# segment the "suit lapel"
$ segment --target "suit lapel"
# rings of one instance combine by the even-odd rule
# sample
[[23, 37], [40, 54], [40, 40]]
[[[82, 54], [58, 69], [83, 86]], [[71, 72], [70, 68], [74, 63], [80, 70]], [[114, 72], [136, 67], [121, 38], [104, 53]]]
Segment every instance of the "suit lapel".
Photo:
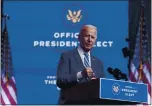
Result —
[[77, 63], [79, 69], [80, 68], [84, 69], [85, 68], [82, 61], [80, 56], [77, 50], [77, 47], [73, 53], [73, 56], [75, 59]]
[[91, 55], [91, 67], [94, 73], [95, 73], [95, 77], [97, 73], [96, 72], [96, 67], [95, 69], [96, 64], [96, 60], [95, 60], [94, 56]]
[[[77, 64], [78, 68], [83, 69], [86, 67], [84, 66], [80, 56], [77, 50], [77, 48], [76, 48], [73, 53], [73, 56]], [[91, 60], [91, 67], [93, 71], [95, 74], [95, 76], [97, 76], [96, 67], [96, 60], [94, 56], [90, 55], [91, 57], [90, 56]]]

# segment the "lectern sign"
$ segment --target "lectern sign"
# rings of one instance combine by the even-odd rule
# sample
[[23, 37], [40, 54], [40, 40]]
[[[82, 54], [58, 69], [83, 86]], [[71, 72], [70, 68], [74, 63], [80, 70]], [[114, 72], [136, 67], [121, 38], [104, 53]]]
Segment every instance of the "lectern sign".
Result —
[[110, 99], [115, 100], [126, 101], [147, 103], [148, 102], [148, 98], [147, 93], [148, 95], [148, 89], [146, 84], [140, 83], [129, 82], [127, 81], [116, 80], [101, 78], [100, 81], [100, 98], [105, 99]]

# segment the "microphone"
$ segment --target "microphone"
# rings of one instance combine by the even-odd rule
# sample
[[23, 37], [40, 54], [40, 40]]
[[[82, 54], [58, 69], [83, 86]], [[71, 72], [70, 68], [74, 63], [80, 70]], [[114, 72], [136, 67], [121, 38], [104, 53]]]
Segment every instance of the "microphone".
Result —
[[5, 19], [10, 19], [10, 16], [7, 14], [1, 14], [1, 17]]
[[125, 79], [125, 81], [128, 81], [127, 75], [123, 73], [119, 74], [121, 75], [121, 79]]
[[110, 67], [108, 67], [107, 71], [111, 74], [113, 74], [113, 69]]
[[120, 74], [121, 76], [121, 71], [117, 68], [114, 69], [114, 74], [119, 81], [121, 79]]
[[116, 80], [125, 79], [126, 82], [128, 80], [127, 75], [123, 73], [117, 68], [114, 69], [110, 67], [108, 67], [107, 71], [111, 74], [113, 75]]
[[120, 73], [119, 74], [120, 79], [124, 79], [126, 82], [128, 80], [127, 75], [123, 73], [117, 68], [114, 70], [116, 70]]
[[109, 66], [107, 70], [110, 74], [114, 75], [113, 76], [116, 80], [120, 80], [119, 75], [119, 71], [116, 69], [114, 69], [110, 67]]

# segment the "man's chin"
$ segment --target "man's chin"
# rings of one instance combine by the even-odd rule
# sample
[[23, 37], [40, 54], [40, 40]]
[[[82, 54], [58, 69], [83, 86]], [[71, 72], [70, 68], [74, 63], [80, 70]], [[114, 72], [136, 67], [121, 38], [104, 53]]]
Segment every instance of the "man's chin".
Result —
[[88, 51], [90, 51], [92, 47], [86, 47], [84, 48]]

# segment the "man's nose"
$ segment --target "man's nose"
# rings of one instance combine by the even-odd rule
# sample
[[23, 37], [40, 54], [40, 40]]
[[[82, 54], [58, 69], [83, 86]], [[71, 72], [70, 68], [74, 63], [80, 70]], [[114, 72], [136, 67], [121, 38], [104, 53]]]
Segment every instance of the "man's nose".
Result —
[[88, 41], [92, 41], [92, 39], [93, 38], [89, 37]]

